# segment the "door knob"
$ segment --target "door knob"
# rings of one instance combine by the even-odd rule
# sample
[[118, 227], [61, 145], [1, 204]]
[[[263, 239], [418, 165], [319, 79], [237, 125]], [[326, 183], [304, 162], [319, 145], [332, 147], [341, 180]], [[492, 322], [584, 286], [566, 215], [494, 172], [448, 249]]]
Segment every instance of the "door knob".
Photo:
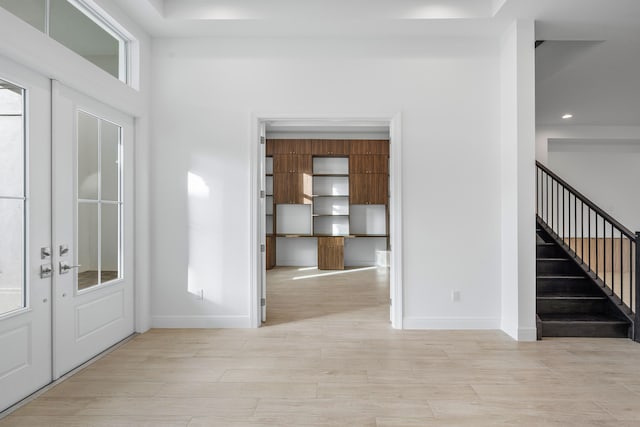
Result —
[[69, 263], [65, 261], [61, 261], [60, 263], [59, 261], [59, 274], [65, 274], [69, 272], [72, 269], [81, 267], [81, 265], [69, 265]]

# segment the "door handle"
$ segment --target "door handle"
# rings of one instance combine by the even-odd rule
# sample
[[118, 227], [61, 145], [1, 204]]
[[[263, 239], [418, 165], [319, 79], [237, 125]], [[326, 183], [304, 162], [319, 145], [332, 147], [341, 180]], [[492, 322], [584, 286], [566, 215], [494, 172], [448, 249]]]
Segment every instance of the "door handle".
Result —
[[64, 274], [68, 273], [71, 269], [73, 269], [81, 267], [81, 265], [69, 265], [69, 263], [65, 261], [60, 261], [59, 264], [59, 274]]
[[51, 264], [44, 264], [40, 266], [40, 278], [42, 279], [51, 277], [52, 272], [52, 268], [53, 269]]

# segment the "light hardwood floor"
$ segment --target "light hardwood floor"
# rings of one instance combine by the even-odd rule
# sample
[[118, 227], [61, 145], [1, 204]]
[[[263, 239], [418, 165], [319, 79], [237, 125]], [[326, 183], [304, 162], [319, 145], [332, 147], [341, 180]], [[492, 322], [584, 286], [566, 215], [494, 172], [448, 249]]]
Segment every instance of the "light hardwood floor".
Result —
[[640, 345], [624, 339], [551, 339], [535, 343], [517, 343], [500, 331], [393, 331], [388, 324], [387, 270], [370, 269], [312, 278], [291, 279], [328, 272], [279, 268], [269, 273], [269, 323], [257, 330], [153, 330], [135, 339], [64, 382], [0, 422], [1, 426], [324, 426], [640, 426]]

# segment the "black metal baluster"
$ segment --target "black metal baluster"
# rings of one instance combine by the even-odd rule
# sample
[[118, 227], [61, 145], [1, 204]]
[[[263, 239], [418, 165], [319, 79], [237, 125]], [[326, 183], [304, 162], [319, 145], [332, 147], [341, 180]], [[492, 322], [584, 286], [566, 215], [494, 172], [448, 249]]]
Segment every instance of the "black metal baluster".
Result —
[[640, 286], [640, 251], [637, 249], [640, 244], [640, 232], [636, 232], [635, 240], [634, 244], [635, 254], [635, 293], [636, 299], [635, 304], [632, 303], [635, 315], [634, 318], [634, 339], [636, 342], [640, 342], [640, 298], [638, 298], [638, 286]]
[[598, 268], [599, 264], [598, 249], [598, 237], [598, 214], [596, 211], [595, 222], [595, 269], [596, 277], [598, 277]]
[[551, 183], [551, 229], [554, 230], [555, 221], [554, 220], [555, 215], [554, 210], [554, 191], [553, 180]]
[[546, 176], [545, 183], [545, 206], [546, 210], [545, 223], [549, 224], [549, 195], [548, 186], [549, 176], [545, 171]]
[[624, 261], [623, 252], [623, 235], [621, 230], [620, 232], [620, 298], [623, 304], [624, 302], [624, 291], [623, 272], [624, 268], [623, 267], [623, 259]]
[[591, 209], [592, 208], [588, 207], [588, 262], [589, 270], [593, 270], [591, 268]]
[[573, 198], [573, 252], [574, 256], [578, 256], [578, 197], [574, 193]]
[[540, 193], [538, 190], [538, 182], [540, 179], [540, 171], [537, 167], [536, 170], [536, 216], [540, 216]]
[[616, 281], [615, 276], [616, 278], [615, 267], [615, 259], [616, 259], [613, 247], [614, 245], [614, 241], [615, 235], [613, 232], [613, 223], [611, 223], [611, 291], [615, 294]]
[[581, 200], [581, 255], [582, 263], [584, 264], [585, 255], [584, 250], [584, 201]]

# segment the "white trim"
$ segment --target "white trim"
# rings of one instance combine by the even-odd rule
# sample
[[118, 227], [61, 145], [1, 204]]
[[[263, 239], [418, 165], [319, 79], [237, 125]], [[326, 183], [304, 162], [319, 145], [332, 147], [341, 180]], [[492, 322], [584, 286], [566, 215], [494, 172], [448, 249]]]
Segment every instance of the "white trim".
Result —
[[537, 341], [537, 328], [519, 328], [517, 334], [517, 338], [516, 336], [517, 341], [529, 342], [533, 341]]
[[136, 41], [132, 34], [128, 31], [117, 21], [101, 8], [93, 0], [66, 0], [73, 6], [86, 16], [102, 29], [118, 41], [118, 55], [119, 61], [118, 68], [118, 79], [124, 83], [137, 89], [139, 88], [133, 86], [131, 72], [133, 68], [132, 60], [134, 57], [130, 51], [132, 46]]
[[495, 330], [500, 328], [501, 318], [464, 318], [442, 317], [405, 317], [403, 324], [405, 329], [436, 330]]
[[401, 113], [397, 113], [390, 121], [390, 201], [389, 207], [390, 211], [389, 226], [391, 254], [390, 271], [390, 296], [392, 300], [391, 315], [391, 319], [392, 327], [396, 329], [403, 329], [404, 306], [403, 288], [402, 239], [403, 234], [402, 223], [402, 162]]
[[252, 316], [248, 315], [244, 316], [219, 316], [193, 315], [165, 315], [161, 316], [151, 316], [151, 328], [250, 328], [253, 326], [252, 321]]
[[289, 125], [293, 124], [308, 125], [325, 125], [330, 126], [368, 124], [373, 123], [390, 126], [390, 153], [391, 159], [390, 178], [391, 192], [390, 207], [390, 242], [392, 250], [391, 260], [390, 291], [393, 301], [390, 311], [393, 329], [403, 329], [403, 303], [402, 224], [402, 162], [401, 139], [401, 113], [393, 114], [367, 115], [342, 115], [320, 114], [315, 115], [297, 114], [251, 114], [250, 153], [250, 192], [249, 196], [250, 218], [250, 284], [249, 307], [251, 327], [259, 327], [261, 323], [261, 285], [260, 280], [261, 258], [260, 245], [262, 241], [259, 223], [262, 219], [259, 195], [261, 178], [259, 173], [260, 135], [261, 123], [270, 122], [285, 122]]

